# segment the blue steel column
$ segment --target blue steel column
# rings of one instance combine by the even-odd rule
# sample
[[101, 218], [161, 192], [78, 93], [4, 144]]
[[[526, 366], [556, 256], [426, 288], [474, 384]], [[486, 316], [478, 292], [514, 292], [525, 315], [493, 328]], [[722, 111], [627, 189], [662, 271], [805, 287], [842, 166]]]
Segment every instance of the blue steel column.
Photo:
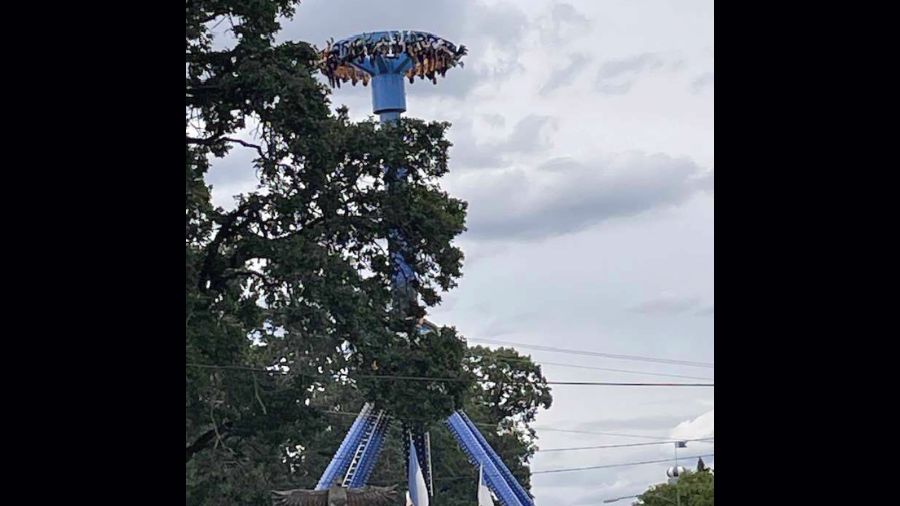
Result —
[[328, 490], [335, 482], [347, 469], [354, 453], [365, 430], [367, 424], [370, 423], [370, 419], [372, 408], [372, 404], [366, 403], [349, 430], [342, 443], [321, 477], [316, 487], [316, 490]]
[[487, 455], [515, 493], [523, 505], [528, 506], [533, 506], [533, 500], [526, 490], [518, 482], [507, 467], [486, 440], [468, 416], [460, 409], [456, 414], [464, 421]]
[[[381, 124], [392, 124], [398, 122], [401, 115], [406, 109], [404, 74], [412, 64], [408, 56], [403, 54], [396, 57], [386, 58], [378, 57], [369, 59], [360, 67], [372, 75], [373, 112], [380, 115]], [[410, 284], [415, 280], [416, 272], [405, 260], [408, 245], [400, 230], [390, 230], [389, 235], [389, 249], [393, 268], [392, 285], [398, 310], [405, 312], [415, 295]], [[403, 185], [406, 181], [407, 170], [401, 167], [386, 169], [387, 185]], [[409, 457], [418, 456], [411, 448]], [[430, 463], [430, 455], [426, 455], [424, 460]], [[415, 482], [410, 481], [409, 486], [411, 490]], [[427, 476], [426, 483], [430, 480], [431, 476]], [[424, 470], [427, 466], [419, 466]], [[429, 485], [429, 493], [433, 493]]]
[[[374, 113], [379, 115], [381, 124], [393, 124], [399, 121], [402, 113], [406, 111], [406, 103], [404, 74], [413, 64], [408, 56], [403, 54], [393, 57], [370, 57], [357, 66], [372, 75], [371, 87]], [[399, 230], [390, 230], [389, 235], [389, 249], [393, 268], [392, 281], [392, 288], [395, 295], [395, 301], [401, 307], [395, 308], [404, 312], [413, 295], [411, 285], [415, 278], [416, 274], [412, 267], [406, 262], [404, 254], [408, 248], [406, 241]], [[402, 166], [394, 168], [384, 168], [388, 186], [405, 184], [407, 172]]]
[[[434, 79], [433, 74], [437, 69], [442, 76], [446, 69], [448, 49], [452, 54], [449, 66], [455, 66], [459, 56], [465, 54], [465, 48], [461, 46], [457, 49], [454, 45], [421, 32], [376, 32], [339, 42], [326, 54], [337, 54], [338, 65], [350, 64], [371, 76], [373, 109], [384, 125], [396, 123], [406, 109], [404, 75], [414, 64], [406, 47], [407, 42], [412, 45], [422, 66], [418, 67], [421, 78], [426, 67], [428, 77]], [[484, 465], [487, 483], [501, 499], [503, 506], [523, 506], [516, 492], [512, 489], [502, 471], [495, 465], [493, 456], [486, 453], [485, 448], [458, 414], [454, 414], [448, 422], [464, 450], [474, 461]], [[392, 269], [392, 289], [395, 309], [404, 317], [416, 297], [414, 286], [416, 271], [407, 263], [408, 244], [401, 231], [395, 229], [388, 232], [389, 253]], [[376, 427], [372, 439], [362, 454], [357, 474], [353, 476], [351, 485], [364, 484], [377, 458], [384, 434], [382, 427]], [[407, 170], [402, 167], [386, 168], [385, 179], [389, 187], [406, 184]], [[430, 43], [432, 49], [445, 51], [438, 59], [442, 68], [435, 68], [435, 53], [431, 53], [431, 60], [420, 51], [427, 49]], [[362, 40], [374, 44], [374, 51], [358, 44]], [[353, 449], [342, 446], [341, 452], [349, 456]], [[328, 77], [335, 83], [334, 65]], [[430, 454], [428, 456], [428, 481], [430, 481]], [[345, 73], [337, 82], [348, 79]], [[400, 51], [397, 45], [391, 46], [392, 42], [400, 43]], [[335, 64], [326, 56], [325, 62]], [[429, 483], [429, 493], [434, 494]], [[351, 77], [355, 85], [357, 77]], [[360, 440], [357, 436], [357, 447]]]
[[350, 482], [348, 488], [357, 488], [365, 486], [374, 468], [382, 449], [386, 433], [389, 423], [389, 419], [384, 415], [378, 422], [371, 440], [367, 446], [362, 457], [357, 471]]
[[[406, 109], [404, 74], [413, 64], [408, 56], [403, 54], [393, 57], [378, 56], [365, 58], [353, 64], [372, 76], [371, 84], [372, 88], [373, 112], [379, 115], [382, 124], [393, 124], [399, 121], [401, 115]], [[404, 255], [408, 247], [404, 237], [399, 230], [390, 230], [389, 235], [389, 247], [391, 262], [393, 267], [392, 286], [398, 310], [405, 311], [414, 295], [411, 285], [416, 275], [414, 269], [407, 263]], [[364, 451], [359, 470], [351, 482], [350, 487], [361, 486], [365, 484], [379, 455], [387, 423], [382, 427], [377, 427], [373, 439]], [[403, 167], [391, 168], [385, 167], [387, 185], [402, 185], [406, 179], [407, 171]]]
[[458, 412], [450, 416], [446, 422], [461, 448], [467, 455], [470, 462], [476, 466], [483, 465], [484, 473], [484, 478], [487, 485], [494, 493], [500, 501], [502, 506], [525, 506], [486, 453], [481, 445]]

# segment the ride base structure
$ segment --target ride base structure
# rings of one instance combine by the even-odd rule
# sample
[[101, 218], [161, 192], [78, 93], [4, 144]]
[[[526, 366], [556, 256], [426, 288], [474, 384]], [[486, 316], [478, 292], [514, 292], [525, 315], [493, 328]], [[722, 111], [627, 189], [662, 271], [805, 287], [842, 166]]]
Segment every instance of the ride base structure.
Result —
[[[383, 124], [396, 122], [406, 110], [405, 78], [412, 82], [417, 77], [435, 82], [450, 68], [462, 65], [461, 58], [467, 50], [429, 33], [410, 31], [384, 31], [357, 35], [335, 43], [330, 42], [322, 53], [320, 67], [332, 86], [339, 88], [342, 82], [361, 83], [366, 86], [371, 82], [373, 110]], [[318, 482], [315, 490], [328, 490], [337, 485], [349, 489], [365, 487], [382, 449], [390, 419], [389, 414], [368, 402], [363, 407]], [[450, 416], [445, 423], [472, 465], [481, 471], [485, 483], [502, 506], [534, 506], [534, 500], [519, 483], [466, 414], [461, 409]], [[415, 506], [423, 506], [429, 503], [428, 497], [420, 497], [422, 485], [417, 485], [414, 471], [421, 470], [429, 496], [433, 496], [429, 434], [409, 434], [408, 466], [410, 499]], [[392, 290], [399, 294], [408, 294], [415, 272], [406, 262], [402, 253], [406, 246], [401, 233], [391, 232]], [[404, 169], [387, 172], [391, 179], [387, 184], [402, 184], [406, 177]], [[432, 331], [423, 325], [422, 332]]]

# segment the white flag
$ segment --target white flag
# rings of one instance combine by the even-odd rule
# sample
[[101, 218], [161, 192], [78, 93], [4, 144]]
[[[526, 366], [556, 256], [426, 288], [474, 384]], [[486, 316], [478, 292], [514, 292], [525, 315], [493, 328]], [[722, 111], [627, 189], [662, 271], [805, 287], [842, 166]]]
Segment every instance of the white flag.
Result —
[[479, 472], [478, 499], [478, 506], [495, 506], [491, 497], [491, 493], [488, 488], [484, 482], [484, 473], [483, 466], [481, 466]]
[[415, 506], [412, 501], [412, 500], [408, 491], [406, 493], [406, 506]]
[[415, 445], [410, 434], [409, 464], [408, 473], [409, 495], [411, 506], [429, 506], [428, 488], [425, 482], [423, 473], [420, 467]]

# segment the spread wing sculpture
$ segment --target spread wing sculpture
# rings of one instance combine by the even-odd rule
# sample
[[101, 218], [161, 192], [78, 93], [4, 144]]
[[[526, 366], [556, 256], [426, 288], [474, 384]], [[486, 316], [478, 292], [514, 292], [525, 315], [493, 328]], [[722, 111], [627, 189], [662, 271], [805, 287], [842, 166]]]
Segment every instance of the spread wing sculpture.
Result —
[[357, 489], [349, 489], [347, 492], [347, 506], [386, 506], [396, 504], [397, 493], [394, 486], [390, 487], [365, 487]]
[[273, 491], [273, 503], [277, 505], [288, 506], [329, 506], [328, 503], [329, 490], [312, 490], [296, 489], [287, 491]]
[[388, 506], [395, 503], [397, 495], [396, 486], [390, 487], [365, 487], [353, 489], [344, 489], [340, 487], [334, 487], [329, 490], [317, 490], [299, 489], [284, 491], [273, 491], [274, 499], [274, 504], [281, 506]]

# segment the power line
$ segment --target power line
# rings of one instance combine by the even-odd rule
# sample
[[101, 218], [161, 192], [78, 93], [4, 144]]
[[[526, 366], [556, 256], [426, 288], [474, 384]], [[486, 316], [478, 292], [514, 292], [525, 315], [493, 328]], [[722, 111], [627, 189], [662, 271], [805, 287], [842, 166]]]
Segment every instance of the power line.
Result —
[[706, 362], [691, 361], [650, 357], [634, 355], [613, 354], [609, 353], [584, 350], [567, 349], [554, 347], [504, 341], [479, 338], [481, 339], [468, 339], [468, 341], [515, 346], [525, 348], [529, 348], [542, 351], [590, 356], [595, 356], [618, 359], [651, 362], [678, 365], [713, 368], [714, 364]]
[[608, 445], [603, 445], [579, 447], [560, 448], [538, 449], [538, 452], [550, 452], [573, 451], [615, 448], [632, 447], [652, 445], [669, 444], [673, 444], [680, 441], [687, 442], [694, 442], [713, 443], [712, 438], [699, 438], [697, 439], [691, 439], [647, 442], [639, 443], [632, 443]]
[[[657, 444], [672, 444], [679, 441], [696, 442], [711, 442], [715, 437], [709, 437], [693, 439], [683, 439], [675, 440], [668, 437], [607, 432], [587, 431], [582, 431], [565, 429], [561, 429], [550, 427], [530, 427], [536, 431], [548, 431], [565, 432], [581, 434], [598, 435], [661, 440], [645, 443], [638, 443], [619, 445], [614, 445], [590, 447], [584, 447], [584, 449], [593, 448], [628, 446], [638, 446], [648, 444], [652, 445]], [[358, 416], [358, 413], [343, 411], [334, 411], [323, 409], [318, 409], [324, 413], [348, 416]], [[476, 426], [497, 430], [498, 423], [492, 423], [473, 421]], [[563, 451], [581, 449], [579, 448], [572, 448], [566, 449], [537, 450], [540, 451]], [[377, 416], [373, 414], [368, 416], [373, 418]]]
[[607, 432], [560, 429], [549, 427], [533, 427], [534, 430], [539, 431], [549, 431], [579, 434], [612, 436], [636, 438], [649, 439], [664, 440], [668, 442], [669, 437], [630, 434]]
[[[675, 462], [675, 458], [670, 458], [644, 461], [609, 464], [581, 467], [531, 471], [531, 474], [545, 474], [580, 471], [661, 463]], [[675, 443], [679, 441], [713, 443], [713, 437], [705, 438], [660, 441], [656, 442], [624, 444], [620, 445], [603, 445], [588, 447], [558, 448], [552, 449], [537, 449], [538, 453], [547, 452], [570, 451], [609, 448], [631, 447]], [[435, 481], [451, 481], [461, 479], [469, 479], [469, 476], [450, 476], [448, 477], [436, 477]], [[714, 457], [714, 453], [678, 457], [684, 460], [706, 457]], [[358, 416], [358, 413], [322, 410], [323, 412], [337, 415]], [[474, 425], [496, 427], [496, 425], [480, 423]], [[371, 414], [363, 416], [374, 417], [378, 415]], [[645, 436], [631, 435], [631, 437], [651, 437]], [[549, 428], [541, 428], [541, 430], [549, 430]]]
[[[592, 386], [643, 386], [666, 387], [714, 387], [713, 383], [644, 383], [610, 382], [572, 381], [555, 381], [549, 380], [544, 382], [549, 385]], [[417, 381], [439, 381], [464, 382], [469, 380], [462, 378], [429, 377], [421, 376], [381, 375], [354, 375], [350, 378], [375, 379], [402, 380]], [[482, 383], [492, 383], [492, 380], [483, 380], [475, 379], [471, 381]]]
[[[550, 362], [534, 360], [529, 357], [523, 357], [519, 358], [513, 357], [483, 357], [485, 362], [495, 361], [506, 362], [531, 362], [537, 365], [546, 365], [564, 367], [585, 369], [634, 374], [668, 377], [674, 377], [687, 379], [710, 380], [714, 378], [662, 373], [657, 373], [646, 371], [628, 370], [611, 368], [588, 366], [573, 364]], [[479, 355], [469, 355], [469, 357], [476, 358], [483, 358]]]
[[[671, 377], [687, 379], [710, 380], [714, 378], [662, 373], [657, 373], [645, 371], [626, 370], [620, 369], [598, 367], [569, 364], [550, 362], [538, 361], [534, 363], [541, 365], [548, 365], [553, 366], [575, 368], [605, 371], [632, 374], [666, 377]], [[526, 361], [530, 359], [522, 359]]]
[[[530, 428], [536, 431], [558, 432], [578, 434], [607, 436], [658, 440], [660, 441], [646, 444], [667, 444], [677, 442], [669, 437], [621, 433], [615, 432], [591, 431], [555, 428], [553, 427], [535, 426]], [[327, 414], [350, 416], [358, 416], [359, 413], [339, 411], [335, 411], [328, 409], [311, 406], [306, 407]], [[499, 423], [474, 422], [476, 426], [497, 430]], [[253, 371], [273, 372], [263, 369], [250, 368], [239, 366], [216, 366], [224, 368], [235, 368], [240, 370], [249, 369]], [[641, 444], [634, 444], [632, 445], [621, 445], [622, 446], [638, 446]], [[608, 447], [619, 447], [620, 445], [610, 445]], [[549, 451], [565, 451], [561, 449]], [[714, 439], [712, 437], [700, 439]], [[193, 364], [199, 366], [204, 364]], [[600, 448], [604, 446], [598, 446], [595, 448]]]
[[632, 386], [655, 387], [714, 387], [714, 383], [636, 383], [614, 382], [586, 382], [564, 381], [548, 381], [545, 383], [552, 385], [586, 386]]
[[[573, 468], [552, 469], [550, 470], [532, 471], [531, 474], [543, 474], [591, 470], [598, 469], [619, 467], [661, 463], [665, 463], [674, 461], [674, 458], [667, 458], [669, 459], [664, 459], [645, 461], [614, 464], [592, 466]], [[679, 459], [685, 459], [685, 460], [704, 457], [713, 457], [715, 454], [708, 454], [679, 457]]]
[[[532, 362], [539, 365], [546, 365], [562, 367], [575, 368], [632, 374], [646, 375], [664, 377], [671, 377], [687, 379], [710, 380], [714, 378], [653, 372], [589, 366], [541, 361], [535, 361], [526, 357], [516, 358], [490, 357], [488, 361], [493, 360], [507, 362]], [[207, 364], [187, 363], [187, 366], [240, 370], [263, 372], [280, 372], [276, 370], [233, 365], [219, 365]]]
[[[645, 461], [629, 462], [583, 467], [554, 469], [547, 470], [531, 471], [530, 475], [540, 474], [544, 474], [590, 470], [621, 467], [662, 463], [674, 462], [675, 458], [667, 458], [669, 459], [649, 460]], [[452, 481], [464, 479], [472, 479], [472, 476], [440, 476], [433, 479], [436, 481]], [[680, 457], [678, 459], [691, 459], [705, 457], [714, 457], [713, 453], [708, 454]], [[386, 486], [394, 483], [379, 483], [379, 485]]]
[[[572, 381], [545, 381], [549, 385], [590, 386], [631, 386], [654, 387], [713, 387], [714, 383], [642, 383], [608, 382]], [[392, 380], [452, 382], [467, 382], [471, 380], [464, 378], [391, 375], [380, 375], [356, 374], [345, 378], [352, 379]], [[223, 365], [209, 364], [187, 363], [189, 367], [237, 370], [253, 372], [288, 374], [290, 372], [271, 369], [257, 368], [234, 365]], [[323, 379], [335, 379], [335, 377], [326, 375], [314, 375], [306, 373], [294, 373], [300, 376]], [[490, 383], [493, 381], [474, 379], [470, 381], [481, 383]]]

